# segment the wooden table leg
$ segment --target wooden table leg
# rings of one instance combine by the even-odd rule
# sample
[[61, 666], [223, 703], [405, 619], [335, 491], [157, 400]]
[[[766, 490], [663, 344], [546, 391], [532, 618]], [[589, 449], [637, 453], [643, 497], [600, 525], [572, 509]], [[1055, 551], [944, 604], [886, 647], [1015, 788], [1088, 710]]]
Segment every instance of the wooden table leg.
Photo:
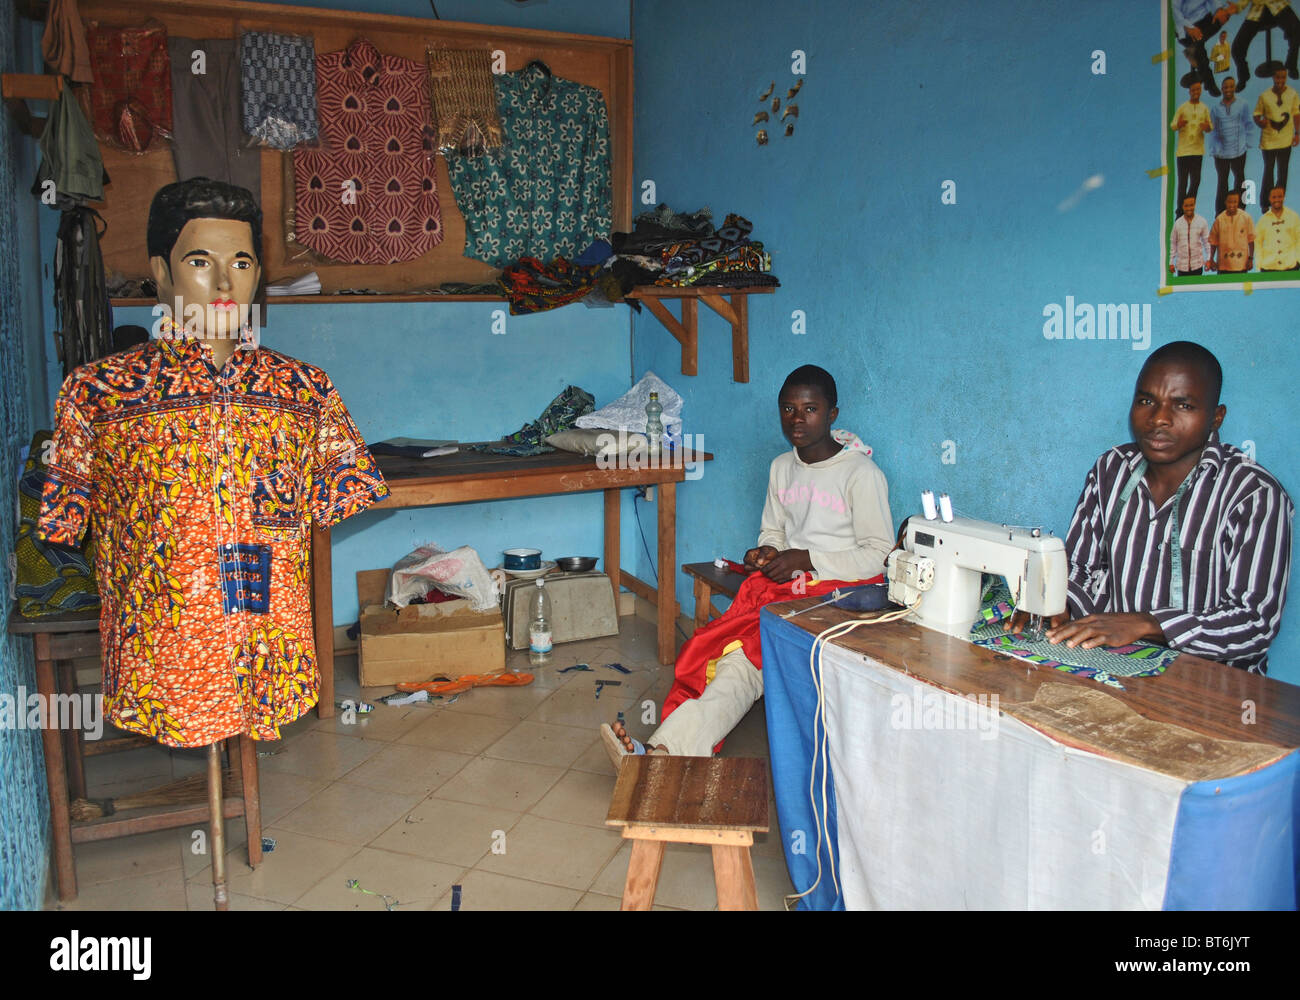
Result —
[[714, 845], [712, 850], [719, 910], [757, 910], [756, 889], [749, 846]]
[[653, 904], [665, 846], [665, 841], [638, 839], [633, 841], [625, 888], [621, 905], [621, 910], [650, 910]]
[[[82, 718], [79, 711], [74, 718], [81, 724], [77, 726], [70, 725], [60, 733], [64, 743], [65, 761], [68, 777], [69, 799], [86, 798], [83, 744], [83, 728], [90, 720]], [[58, 687], [61, 694], [79, 699], [76, 670], [71, 662], [64, 660], [57, 664]], [[58, 720], [51, 717], [49, 725], [58, 725]], [[74, 715], [69, 712], [68, 721], [73, 721]], [[56, 709], [56, 705], [51, 703], [51, 713]]]
[[225, 864], [225, 842], [223, 781], [219, 742], [214, 742], [207, 747], [207, 780], [209, 823], [209, 846], [212, 853], [212, 878], [214, 890], [214, 909], [221, 911], [228, 910], [228, 897]]
[[711, 586], [705, 581], [697, 577], [694, 580], [694, 596], [695, 602], [694, 625], [696, 630], [707, 624], [710, 618], [711, 596]]
[[235, 738], [236, 746], [231, 749], [231, 764], [240, 777], [247, 837], [248, 863], [251, 868], [255, 868], [262, 862], [262, 828], [260, 810], [259, 776], [256, 752], [256, 742], [247, 734]]
[[658, 611], [658, 652], [660, 663], [673, 664], [676, 658], [675, 623], [676, 546], [675, 541], [676, 483], [670, 481], [660, 484], [658, 503]]
[[[58, 897], [62, 901], [76, 899], [77, 887], [71, 837], [67, 773], [63, 742], [60, 733], [47, 722], [42, 728], [41, 735], [47, 781]], [[54, 666], [50, 653], [50, 637], [48, 633], [36, 633], [33, 637], [37, 691], [47, 707], [55, 705], [54, 696], [56, 692]]]
[[621, 489], [605, 489], [604, 494], [604, 569], [610, 579], [614, 593], [616, 619], [619, 613], [621, 542]]
[[332, 555], [330, 534], [313, 525], [311, 537], [311, 567], [313, 586], [313, 612], [314, 638], [321, 681], [317, 707], [318, 719], [330, 718], [334, 713], [334, 651], [332, 593]]

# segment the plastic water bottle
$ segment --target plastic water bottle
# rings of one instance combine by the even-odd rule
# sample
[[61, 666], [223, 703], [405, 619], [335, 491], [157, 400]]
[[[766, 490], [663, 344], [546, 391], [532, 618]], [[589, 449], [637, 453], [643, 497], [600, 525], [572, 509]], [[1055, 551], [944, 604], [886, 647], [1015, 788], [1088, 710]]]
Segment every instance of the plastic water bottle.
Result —
[[543, 579], [537, 579], [536, 588], [531, 604], [529, 635], [529, 659], [531, 665], [540, 665], [549, 663], [552, 657], [552, 644], [551, 603], [545, 588]]
[[664, 429], [661, 418], [663, 407], [659, 401], [657, 391], [652, 391], [645, 409], [647, 416], [646, 435], [648, 439], [649, 451], [650, 455], [659, 455]]

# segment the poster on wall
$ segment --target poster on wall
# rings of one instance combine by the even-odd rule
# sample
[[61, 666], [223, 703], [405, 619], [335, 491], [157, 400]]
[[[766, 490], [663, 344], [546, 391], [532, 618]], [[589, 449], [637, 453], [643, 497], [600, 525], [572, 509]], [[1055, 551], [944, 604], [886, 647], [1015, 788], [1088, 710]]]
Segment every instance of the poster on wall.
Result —
[[1165, 51], [1163, 82], [1164, 160], [1161, 247], [1162, 284], [1175, 290], [1252, 289], [1267, 285], [1300, 287], [1300, 155], [1296, 155], [1297, 176], [1290, 188], [1289, 170], [1300, 136], [1300, 67], [1300, 17], [1290, 0], [1163, 0]]

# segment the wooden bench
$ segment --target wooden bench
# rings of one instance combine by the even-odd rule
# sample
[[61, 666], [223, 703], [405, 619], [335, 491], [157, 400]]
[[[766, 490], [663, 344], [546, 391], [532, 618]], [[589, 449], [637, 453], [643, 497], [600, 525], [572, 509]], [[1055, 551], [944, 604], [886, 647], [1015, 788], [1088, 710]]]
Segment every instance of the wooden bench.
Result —
[[[80, 820], [71, 817], [72, 801], [86, 798], [85, 757], [158, 744], [144, 737], [131, 735], [86, 743], [81, 728], [58, 728], [52, 718], [41, 730], [50, 812], [52, 851], [58, 899], [69, 902], [78, 896], [73, 845], [210, 822], [213, 811], [200, 791], [190, 801], [127, 810], [117, 815]], [[46, 706], [55, 705], [58, 694], [77, 694], [76, 665], [100, 662], [99, 609], [31, 619], [19, 615], [15, 604], [8, 622], [8, 632], [32, 636], [37, 692]], [[261, 817], [256, 748], [251, 737], [241, 736], [225, 741], [234, 792], [222, 794], [222, 813], [225, 818], [245, 817], [249, 866], [256, 868], [262, 861]], [[210, 844], [209, 850], [215, 852], [220, 845]]]
[[746, 576], [726, 568], [719, 568], [711, 562], [683, 564], [682, 570], [694, 579], [695, 614], [694, 625], [697, 630], [712, 619], [722, 615], [711, 604], [712, 597], [716, 594], [724, 595], [733, 599]]
[[666, 842], [709, 845], [712, 849], [718, 907], [722, 910], [756, 910], [757, 900], [750, 850], [754, 832], [768, 832], [768, 764], [763, 759], [690, 757], [652, 754], [624, 757], [605, 824], [622, 828], [622, 835], [633, 842], [621, 910], [647, 910], [652, 908]]

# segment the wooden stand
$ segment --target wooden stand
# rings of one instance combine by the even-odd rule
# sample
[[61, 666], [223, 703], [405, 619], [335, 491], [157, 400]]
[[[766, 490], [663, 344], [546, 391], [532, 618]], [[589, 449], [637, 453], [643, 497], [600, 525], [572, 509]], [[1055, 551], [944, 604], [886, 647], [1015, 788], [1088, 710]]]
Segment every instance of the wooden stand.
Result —
[[[84, 745], [81, 728], [58, 729], [57, 724], [46, 724], [41, 731], [50, 807], [53, 856], [58, 897], [62, 902], [77, 898], [77, 887], [73, 845], [209, 822], [211, 831], [209, 847], [214, 853], [214, 887], [218, 877], [218, 864], [224, 866], [224, 817], [246, 817], [248, 864], [255, 869], [262, 861], [260, 803], [255, 742], [245, 735], [226, 741], [231, 768], [239, 779], [239, 795], [223, 795], [218, 743], [209, 747], [208, 800], [131, 810], [122, 814], [87, 820], [72, 820], [69, 801], [86, 796], [84, 757], [157, 744], [135, 736]], [[58, 692], [75, 693], [75, 661], [99, 658], [98, 612], [73, 613], [42, 619], [25, 619], [14, 611], [9, 618], [9, 632], [33, 636], [37, 691], [45, 705], [55, 705]], [[226, 890], [218, 889], [218, 909]], [[217, 761], [214, 783], [211, 761]]]
[[[746, 384], [749, 380], [748, 296], [752, 294], [771, 294], [775, 286], [737, 288], [698, 286], [679, 287], [663, 286], [643, 286], [630, 291], [625, 297], [642, 301], [681, 345], [681, 374], [693, 376], [698, 374], [698, 302], [702, 302], [723, 318], [732, 328], [733, 381]], [[663, 299], [681, 299], [681, 320], [673, 316], [663, 303]]]
[[666, 842], [708, 845], [712, 848], [718, 907], [723, 910], [757, 910], [757, 897], [750, 853], [754, 832], [768, 831], [768, 782], [766, 761], [752, 758], [711, 758], [649, 755], [624, 757], [605, 824], [622, 827], [623, 838], [634, 841], [622, 903], [622, 910], [646, 910], [652, 908]]

